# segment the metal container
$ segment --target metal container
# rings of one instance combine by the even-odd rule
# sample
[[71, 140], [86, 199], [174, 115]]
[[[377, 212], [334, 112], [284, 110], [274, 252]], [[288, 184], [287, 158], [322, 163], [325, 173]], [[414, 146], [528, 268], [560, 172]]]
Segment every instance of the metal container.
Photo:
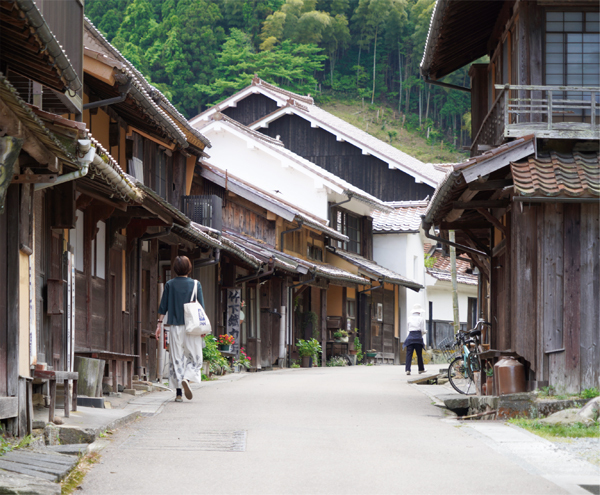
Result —
[[526, 392], [525, 367], [518, 360], [513, 357], [506, 357], [498, 361], [494, 366], [494, 377], [496, 381], [497, 393], [499, 396], [509, 394]]

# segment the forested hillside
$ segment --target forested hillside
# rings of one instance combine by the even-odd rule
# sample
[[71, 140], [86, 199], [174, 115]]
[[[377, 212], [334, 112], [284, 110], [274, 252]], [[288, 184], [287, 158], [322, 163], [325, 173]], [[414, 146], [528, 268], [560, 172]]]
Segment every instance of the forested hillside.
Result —
[[[469, 140], [465, 122], [469, 120], [469, 97], [467, 93], [425, 84], [418, 72], [435, 0], [86, 0], [86, 14], [116, 47], [189, 118], [249, 84], [254, 73], [265, 80], [297, 93], [310, 94], [322, 105], [343, 100], [384, 107], [392, 111], [400, 127], [419, 133], [431, 147], [445, 141], [446, 145], [458, 149]], [[447, 77], [444, 81], [464, 86], [470, 84], [466, 68]]]

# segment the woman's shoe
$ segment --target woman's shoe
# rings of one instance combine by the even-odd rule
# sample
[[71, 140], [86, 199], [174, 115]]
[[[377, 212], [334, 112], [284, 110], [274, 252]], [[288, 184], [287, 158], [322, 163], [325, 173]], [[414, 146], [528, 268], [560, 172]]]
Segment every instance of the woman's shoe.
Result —
[[188, 380], [183, 380], [182, 383], [182, 387], [184, 391], [185, 396], [187, 400], [192, 400], [193, 396], [193, 393], [190, 387], [189, 382]]
[[411, 372], [410, 371], [406, 371], [406, 375], [411, 375]]
[[421, 370], [417, 373], [422, 374], [427, 372], [427, 370]]
[[182, 396], [178, 395], [177, 397], [176, 395], [175, 402], [183, 402]]

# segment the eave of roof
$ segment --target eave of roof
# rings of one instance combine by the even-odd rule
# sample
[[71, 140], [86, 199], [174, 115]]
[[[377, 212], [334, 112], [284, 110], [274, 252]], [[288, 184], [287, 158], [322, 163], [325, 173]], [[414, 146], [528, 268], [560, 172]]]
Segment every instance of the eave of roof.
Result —
[[372, 214], [373, 220], [373, 231], [380, 233], [414, 233], [419, 232], [421, 221], [421, 216], [427, 210], [428, 201], [412, 201], [408, 202], [391, 202], [385, 203], [391, 206], [395, 206], [392, 212], [388, 213], [377, 211]]
[[54, 134], [47, 127], [41, 119], [34, 112], [31, 107], [20, 98], [17, 91], [10, 83], [4, 75], [0, 71], [0, 97], [3, 101], [15, 115], [19, 122], [28, 129], [31, 133], [41, 144], [47, 148], [52, 155], [76, 168], [80, 167], [74, 152], [69, 151]]
[[[172, 119], [156, 102], [152, 96], [152, 91], [156, 89], [148, 83], [142, 74], [113, 46], [106, 39], [86, 16], [85, 21], [85, 30], [97, 44], [105, 49], [114, 56], [114, 59], [107, 58], [105, 59], [98, 58], [97, 60], [112, 66], [132, 79], [133, 83], [131, 88], [130, 95], [134, 100], [151, 119], [168, 135], [177, 142], [184, 148], [188, 146], [188, 142], [186, 136], [178, 124], [175, 123]], [[121, 67], [118, 67], [113, 64], [113, 59], [121, 63]]]
[[126, 174], [127, 178], [144, 193], [144, 196], [165, 211], [172, 217], [185, 226], [190, 225], [191, 221], [187, 216], [159, 195], [152, 189], [141, 182], [132, 176]]
[[330, 249], [329, 252], [358, 267], [360, 272], [368, 277], [397, 285], [403, 286], [416, 291], [423, 289], [422, 285], [390, 270], [377, 264], [375, 261], [369, 260], [359, 255], [338, 249]]
[[306, 212], [281, 200], [262, 190], [238, 178], [227, 173], [211, 164], [202, 161], [202, 176], [215, 183], [229, 189], [250, 201], [258, 204], [262, 207], [280, 216], [288, 221], [297, 221], [301, 220], [305, 225], [319, 231], [332, 238], [343, 241], [349, 241], [348, 237], [327, 226]]
[[[9, 16], [14, 21], [23, 23], [26, 28], [19, 31], [27, 34], [27, 38], [32, 35], [39, 47], [38, 52], [30, 55], [35, 58], [44, 58], [49, 59], [51, 65], [58, 75], [57, 81], [61, 80], [62, 84], [53, 84], [49, 79], [43, 82], [50, 87], [63, 93], [68, 90], [76, 92], [82, 88], [82, 83], [66, 54], [52, 32], [33, 0], [3, 0], [3, 3], [8, 3], [14, 6], [20, 14], [20, 20], [7, 14], [4, 7], [0, 8], [2, 12], [0, 17], [6, 16], [7, 24]], [[9, 48], [9, 43], [2, 40], [0, 44], [3, 48], [1, 57], [10, 59], [9, 65], [14, 67], [24, 76], [37, 81], [40, 74], [36, 72], [40, 67], [32, 62], [31, 56], [25, 57], [28, 47], [27, 43], [21, 43], [20, 50], [16, 51]], [[12, 39], [16, 34], [10, 30], [7, 25], [0, 28], [0, 40], [5, 34]]]
[[420, 67], [421, 74], [427, 79], [437, 80], [449, 74], [471, 62], [487, 54], [487, 44], [505, 0], [490, 0], [484, 1], [462, 0], [437, 0], [431, 18], [428, 34]]

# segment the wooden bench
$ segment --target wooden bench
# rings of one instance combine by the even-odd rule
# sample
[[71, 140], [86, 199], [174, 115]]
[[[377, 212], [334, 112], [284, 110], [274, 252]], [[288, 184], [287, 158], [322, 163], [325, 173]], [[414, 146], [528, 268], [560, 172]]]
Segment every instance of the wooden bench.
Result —
[[[69, 402], [72, 402], [72, 410], [77, 412], [77, 389], [78, 373], [76, 372], [40, 370], [34, 370], [33, 378], [44, 380], [48, 380], [49, 384], [50, 405], [49, 410], [49, 421], [53, 422], [55, 414], [56, 388], [57, 381], [64, 382], [64, 417], [70, 417], [70, 406]], [[69, 400], [69, 383], [70, 379], [73, 383], [73, 394], [72, 401]]]

